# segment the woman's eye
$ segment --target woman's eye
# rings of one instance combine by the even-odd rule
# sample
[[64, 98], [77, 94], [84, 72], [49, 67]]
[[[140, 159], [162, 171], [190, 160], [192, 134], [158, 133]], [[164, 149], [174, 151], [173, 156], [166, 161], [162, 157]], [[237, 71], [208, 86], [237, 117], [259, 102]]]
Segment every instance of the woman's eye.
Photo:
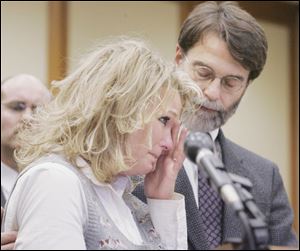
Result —
[[159, 118], [159, 121], [166, 126], [168, 121], [170, 120], [170, 117], [166, 116], [163, 116]]

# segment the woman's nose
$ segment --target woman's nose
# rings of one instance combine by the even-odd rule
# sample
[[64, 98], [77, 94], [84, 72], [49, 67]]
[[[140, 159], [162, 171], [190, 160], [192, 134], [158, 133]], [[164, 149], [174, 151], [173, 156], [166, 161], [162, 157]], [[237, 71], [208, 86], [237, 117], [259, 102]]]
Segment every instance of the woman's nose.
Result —
[[170, 151], [168, 150], [172, 149], [173, 145], [173, 141], [172, 139], [171, 132], [167, 132], [169, 133], [162, 139], [161, 146], [162, 147], [164, 151]]

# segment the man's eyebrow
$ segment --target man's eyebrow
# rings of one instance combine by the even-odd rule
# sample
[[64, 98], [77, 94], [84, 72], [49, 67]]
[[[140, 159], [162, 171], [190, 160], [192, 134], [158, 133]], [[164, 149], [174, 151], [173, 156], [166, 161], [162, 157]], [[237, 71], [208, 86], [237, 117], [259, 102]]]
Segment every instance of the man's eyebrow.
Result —
[[196, 65], [204, 66], [209, 68], [212, 69], [212, 68], [202, 61], [198, 60], [194, 60], [193, 64]]

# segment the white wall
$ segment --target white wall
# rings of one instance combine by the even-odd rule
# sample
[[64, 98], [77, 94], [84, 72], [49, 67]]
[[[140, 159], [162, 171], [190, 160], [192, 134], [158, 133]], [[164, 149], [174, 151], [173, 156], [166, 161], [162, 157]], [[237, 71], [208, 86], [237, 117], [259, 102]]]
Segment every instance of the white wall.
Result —
[[13, 75], [20, 73], [25, 73], [32, 74], [36, 76], [46, 83], [47, 79], [47, 33], [47, 2], [38, 1], [34, 2], [20, 1], [1, 1], [1, 80]]
[[78, 61], [78, 57], [88, 50], [94, 47], [96, 43], [111, 36], [124, 35], [139, 36], [149, 41], [151, 45], [159, 51], [166, 58], [170, 60], [174, 60], [175, 50], [175, 46], [179, 29], [179, 3], [168, 1], [149, 2], [145, 1], [132, 1], [100, 2], [80, 1], [78, 2], [72, 1], [67, 3], [69, 8], [68, 19], [68, 57], [70, 61], [70, 65], [69, 69], [73, 69]]

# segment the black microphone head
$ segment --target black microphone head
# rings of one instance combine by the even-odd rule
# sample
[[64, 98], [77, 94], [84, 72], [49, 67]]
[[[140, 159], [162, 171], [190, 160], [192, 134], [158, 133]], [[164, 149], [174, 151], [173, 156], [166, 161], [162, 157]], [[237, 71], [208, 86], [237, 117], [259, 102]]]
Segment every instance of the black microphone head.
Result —
[[196, 162], [196, 158], [198, 153], [200, 150], [205, 148], [211, 150], [212, 152], [214, 151], [214, 147], [212, 138], [206, 133], [198, 132], [194, 132], [196, 133], [190, 133], [187, 137], [184, 144], [184, 150], [186, 155], [191, 161]]

